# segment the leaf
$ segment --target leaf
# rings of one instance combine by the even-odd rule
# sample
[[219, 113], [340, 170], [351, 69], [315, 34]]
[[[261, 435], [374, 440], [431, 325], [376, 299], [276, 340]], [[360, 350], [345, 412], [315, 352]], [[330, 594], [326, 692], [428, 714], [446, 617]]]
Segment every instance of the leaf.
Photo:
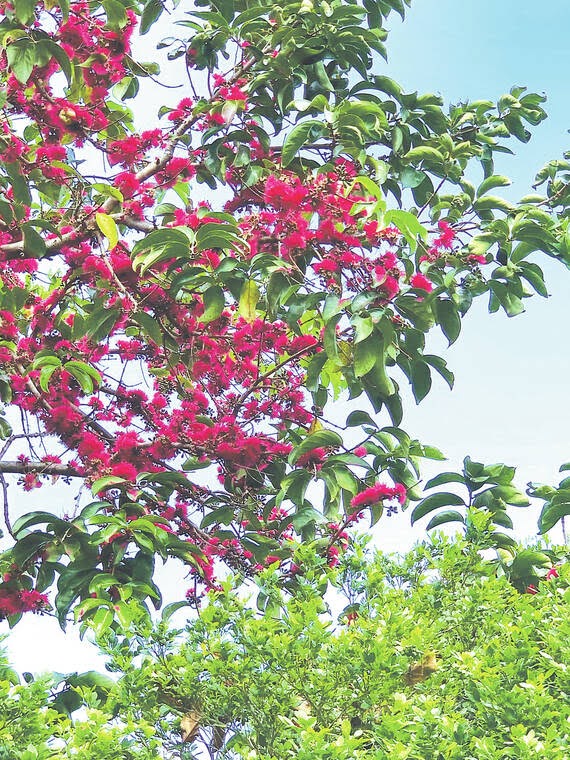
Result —
[[423, 361], [417, 361], [413, 363], [411, 371], [411, 379], [412, 391], [417, 404], [428, 394], [432, 384], [430, 367]]
[[239, 314], [248, 322], [251, 323], [255, 321], [257, 314], [257, 304], [259, 300], [260, 294], [259, 288], [257, 284], [254, 280], [248, 280], [243, 284], [240, 296], [238, 310]]
[[362, 341], [355, 343], [354, 348], [354, 373], [357, 378], [364, 376], [374, 367], [378, 357], [379, 346], [377, 338], [371, 334], [369, 337]]
[[21, 24], [26, 25], [34, 18], [35, 4], [36, 6], [35, 0], [15, 0], [14, 5], [14, 9], [16, 17]]
[[450, 345], [455, 342], [461, 331], [461, 321], [458, 310], [453, 301], [445, 299], [435, 301], [436, 318], [445, 336], [448, 340]]
[[[69, 86], [72, 84], [73, 74], [72, 64], [68, 55], [55, 41], [48, 39], [43, 39], [38, 44], [38, 49], [41, 45], [41, 50], [47, 50], [50, 56], [56, 59], [60, 66], [67, 80]], [[59, 4], [63, 12], [63, 7], [60, 0]]]
[[32, 73], [36, 60], [36, 46], [30, 38], [24, 38], [12, 43], [6, 47], [6, 52], [8, 64], [17, 80], [22, 84], [26, 84]]
[[237, 249], [243, 241], [238, 232], [238, 228], [233, 224], [214, 222], [207, 222], [199, 227], [196, 233], [196, 250], [199, 252], [209, 249]]
[[230, 124], [233, 120], [239, 109], [240, 105], [240, 101], [228, 100], [223, 104], [221, 113], [223, 120], [226, 124]]
[[113, 29], [119, 30], [126, 26], [128, 20], [127, 17], [125, 7], [122, 3], [117, 0], [101, 0], [101, 3], [105, 11], [107, 18], [107, 26]]
[[139, 311], [132, 314], [132, 319], [137, 323], [138, 323], [148, 338], [154, 341], [157, 345], [161, 345], [163, 341], [163, 334], [157, 319], [149, 314]]
[[10, 184], [16, 201], [21, 204], [28, 206], [32, 204], [32, 199], [29, 182], [20, 172], [18, 165], [14, 163], [5, 163], [4, 167], [11, 181]]
[[346, 422], [346, 427], [355, 427], [363, 425], [369, 425], [376, 428], [378, 427], [377, 423], [372, 419], [368, 413], [362, 410], [355, 410], [348, 415]]
[[497, 187], [505, 186], [509, 186], [511, 184], [511, 180], [505, 176], [496, 175], [492, 175], [484, 179], [477, 189], [477, 197], [481, 196], [488, 192], [488, 191]]
[[435, 487], [445, 484], [453, 482], [458, 483], [465, 484], [465, 479], [460, 473], [450, 472], [446, 472], [438, 475], [431, 479], [426, 482], [425, 487], [425, 491]]
[[164, 623], [168, 622], [177, 610], [190, 606], [187, 601], [179, 601], [168, 604], [164, 607], [161, 614], [161, 621]]
[[221, 287], [217, 285], [213, 285], [204, 292], [203, 297], [204, 311], [200, 318], [201, 323], [206, 324], [220, 317], [225, 306], [225, 300], [224, 293]]
[[139, 30], [141, 35], [145, 35], [149, 31], [152, 26], [160, 17], [164, 10], [164, 4], [159, 0], [148, 0], [145, 5], [142, 13]]
[[343, 442], [342, 437], [337, 433], [333, 431], [324, 429], [326, 430], [320, 430], [306, 437], [291, 453], [288, 460], [290, 465], [294, 465], [302, 455], [316, 448], [327, 447], [339, 448]]
[[458, 522], [465, 523], [465, 519], [462, 514], [454, 510], [447, 510], [440, 513], [433, 517], [428, 524], [425, 529], [427, 531], [431, 530], [443, 524], [450, 522]]
[[72, 375], [77, 381], [84, 392], [89, 394], [93, 392], [93, 389], [101, 384], [101, 375], [97, 370], [86, 363], [74, 360], [72, 360], [65, 363], [64, 369]]
[[322, 121], [313, 120], [304, 121], [295, 126], [287, 136], [284, 142], [281, 154], [281, 162], [283, 167], [286, 167], [297, 155], [302, 146], [311, 138], [316, 139], [322, 136], [326, 128]]
[[118, 244], [119, 235], [117, 225], [114, 219], [109, 215], [105, 213], [97, 212], [95, 216], [96, 223], [100, 230], [107, 239], [109, 243], [109, 248], [112, 249]]
[[421, 224], [416, 216], [410, 212], [396, 209], [386, 211], [384, 219], [385, 225], [394, 224], [406, 239], [412, 252], [417, 248], [417, 236], [423, 239], [427, 239], [428, 232], [426, 228]]
[[121, 485], [127, 482], [124, 478], [116, 476], [106, 476], [96, 480], [93, 484], [91, 488], [93, 494], [96, 495], [105, 490], [112, 487]]
[[336, 314], [328, 320], [323, 333], [323, 343], [325, 352], [329, 359], [335, 366], [339, 366], [343, 363], [339, 356], [337, 337], [337, 326], [343, 315], [341, 314]]
[[538, 523], [539, 533], [543, 534], [549, 531], [563, 518], [570, 515], [570, 501], [563, 501], [556, 503], [546, 503], [543, 508], [539, 517]]
[[115, 308], [108, 308], [104, 306], [92, 312], [86, 320], [85, 325], [85, 334], [95, 342], [103, 341], [108, 338], [120, 317], [120, 312]]
[[456, 494], [445, 492], [429, 496], [418, 503], [414, 509], [411, 516], [411, 521], [412, 525], [420, 519], [435, 509], [446, 506], [466, 506], [464, 500]]
[[473, 207], [476, 211], [500, 210], [506, 213], [512, 213], [516, 208], [509, 202], [502, 198], [494, 196], [485, 196], [480, 198], [474, 202]]
[[412, 189], [417, 187], [426, 179], [426, 174], [411, 167], [405, 167], [400, 174], [400, 178], [402, 187]]

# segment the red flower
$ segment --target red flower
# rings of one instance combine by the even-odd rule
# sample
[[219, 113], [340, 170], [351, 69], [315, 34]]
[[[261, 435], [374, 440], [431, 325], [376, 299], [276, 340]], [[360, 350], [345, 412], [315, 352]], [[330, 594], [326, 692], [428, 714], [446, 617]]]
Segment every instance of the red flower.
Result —
[[394, 488], [382, 483], [376, 483], [376, 484], [364, 490], [352, 498], [350, 503], [352, 508], [360, 508], [373, 505], [385, 499], [396, 499], [401, 503], [405, 502], [406, 492], [405, 487], [398, 483]]
[[410, 285], [414, 288], [423, 290], [429, 293], [433, 290], [433, 285], [429, 279], [423, 274], [418, 272], [411, 277], [410, 281]]
[[114, 476], [120, 477], [126, 480], [135, 482], [138, 473], [136, 468], [131, 464], [127, 462], [120, 462], [112, 466], [111, 473]]

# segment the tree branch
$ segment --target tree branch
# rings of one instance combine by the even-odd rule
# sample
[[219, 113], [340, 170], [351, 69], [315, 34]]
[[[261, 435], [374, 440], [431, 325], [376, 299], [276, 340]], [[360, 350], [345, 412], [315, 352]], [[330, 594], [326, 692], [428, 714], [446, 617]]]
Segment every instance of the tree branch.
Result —
[[79, 472], [76, 468], [66, 464], [51, 463], [51, 462], [11, 460], [0, 460], [0, 475], [7, 474], [18, 474], [23, 475], [27, 473], [34, 472], [43, 475], [84, 478], [86, 476]]

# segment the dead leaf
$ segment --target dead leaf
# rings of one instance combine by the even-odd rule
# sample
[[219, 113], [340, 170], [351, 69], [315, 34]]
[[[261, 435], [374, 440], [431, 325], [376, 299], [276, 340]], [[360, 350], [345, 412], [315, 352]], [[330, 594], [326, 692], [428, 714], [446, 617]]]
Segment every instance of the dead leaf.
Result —
[[429, 650], [421, 660], [410, 665], [404, 677], [405, 682], [409, 685], [413, 685], [424, 681], [438, 669], [438, 664], [435, 652]]
[[183, 742], [191, 742], [195, 739], [199, 732], [201, 715], [195, 710], [191, 710], [183, 716], [180, 722], [180, 729]]

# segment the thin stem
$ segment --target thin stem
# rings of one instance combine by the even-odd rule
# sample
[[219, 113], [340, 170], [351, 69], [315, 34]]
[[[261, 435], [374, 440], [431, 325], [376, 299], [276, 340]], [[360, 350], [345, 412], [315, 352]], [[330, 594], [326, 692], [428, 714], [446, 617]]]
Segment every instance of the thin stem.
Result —
[[13, 532], [9, 512], [8, 489], [8, 484], [3, 474], [0, 471], [0, 486], [2, 490], [3, 498], [3, 512], [5, 525], [8, 532], [12, 538], [16, 538]]

